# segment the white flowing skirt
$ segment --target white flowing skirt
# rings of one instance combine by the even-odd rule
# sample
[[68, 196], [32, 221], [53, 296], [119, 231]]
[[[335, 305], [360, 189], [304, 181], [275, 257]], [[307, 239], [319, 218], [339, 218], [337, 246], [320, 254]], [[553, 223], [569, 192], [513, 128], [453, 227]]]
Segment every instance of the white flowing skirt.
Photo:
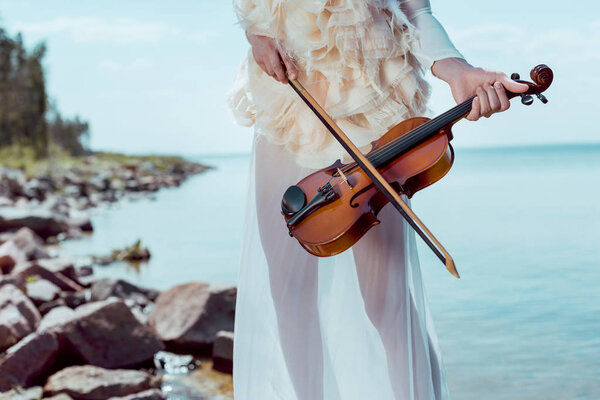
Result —
[[235, 327], [234, 370], [234, 394], [236, 400], [412, 400], [449, 399], [438, 343], [429, 311], [421, 277], [414, 234], [393, 207], [387, 205], [380, 213], [381, 224], [373, 228], [351, 249], [335, 257], [318, 258], [309, 254], [289, 235], [280, 211], [281, 197], [287, 187], [296, 183], [312, 171], [297, 166], [283, 147], [270, 144], [263, 135], [255, 135], [252, 157], [239, 277]]

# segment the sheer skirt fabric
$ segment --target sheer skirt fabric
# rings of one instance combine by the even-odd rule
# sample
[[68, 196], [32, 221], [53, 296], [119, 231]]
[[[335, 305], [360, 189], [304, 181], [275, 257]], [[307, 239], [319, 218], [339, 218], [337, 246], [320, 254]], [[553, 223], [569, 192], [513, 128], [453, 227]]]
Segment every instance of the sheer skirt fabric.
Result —
[[394, 209], [387, 205], [380, 214], [381, 224], [371, 229], [351, 250], [334, 257], [320, 259], [309, 254], [288, 234], [280, 212], [280, 200], [285, 189], [310, 173], [311, 169], [298, 167], [293, 157], [281, 146], [274, 145], [263, 135], [255, 133], [239, 277], [235, 329], [234, 370], [234, 388], [236, 400], [362, 400], [367, 399], [424, 400], [449, 398], [439, 349], [422, 284], [414, 234]]

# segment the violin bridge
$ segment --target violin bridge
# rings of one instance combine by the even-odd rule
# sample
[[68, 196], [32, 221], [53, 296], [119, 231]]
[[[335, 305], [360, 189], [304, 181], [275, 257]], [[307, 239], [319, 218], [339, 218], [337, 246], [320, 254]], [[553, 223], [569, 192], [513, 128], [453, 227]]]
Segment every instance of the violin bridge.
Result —
[[337, 168], [337, 171], [339, 175], [342, 179], [349, 187], [351, 189], [353, 189], [353, 187], [349, 182], [347, 178], [340, 168]]

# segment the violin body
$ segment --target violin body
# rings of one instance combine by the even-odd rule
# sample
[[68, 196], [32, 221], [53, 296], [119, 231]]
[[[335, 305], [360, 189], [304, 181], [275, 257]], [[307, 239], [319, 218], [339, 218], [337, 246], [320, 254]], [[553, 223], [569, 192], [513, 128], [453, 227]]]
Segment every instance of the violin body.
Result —
[[[344, 165], [339, 161], [331, 166], [317, 171], [306, 177], [296, 185], [305, 193], [315, 193], [327, 182], [331, 182], [332, 188], [336, 195], [334, 200], [316, 209], [304, 218], [302, 222], [290, 227], [290, 232], [309, 253], [320, 257], [333, 256], [346, 250], [356, 243], [370, 228], [378, 224], [377, 214], [389, 201], [372, 182], [361, 168], [354, 168], [345, 175], [347, 182], [339, 176], [338, 169], [343, 169]], [[449, 142], [451, 135], [449, 126], [434, 136], [421, 143], [398, 158], [390, 162], [378, 170], [398, 193], [411, 197], [418, 191], [440, 180], [450, 169], [454, 160], [454, 152]], [[367, 156], [378, 149], [428, 121], [426, 117], [416, 117], [404, 121], [395, 126], [378, 140], [372, 143], [372, 150]], [[284, 214], [286, 221], [292, 218]]]

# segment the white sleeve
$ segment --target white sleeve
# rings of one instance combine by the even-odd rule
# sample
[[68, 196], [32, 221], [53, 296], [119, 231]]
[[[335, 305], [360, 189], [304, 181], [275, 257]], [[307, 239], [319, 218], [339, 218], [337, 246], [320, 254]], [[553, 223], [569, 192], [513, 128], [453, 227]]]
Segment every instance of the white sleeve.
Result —
[[441, 59], [455, 57], [464, 59], [461, 53], [454, 47], [445, 30], [440, 23], [432, 14], [431, 8], [429, 0], [400, 0], [401, 6], [409, 19], [418, 30], [419, 34], [419, 47], [413, 51], [415, 56], [425, 69], [430, 69], [434, 62]]

